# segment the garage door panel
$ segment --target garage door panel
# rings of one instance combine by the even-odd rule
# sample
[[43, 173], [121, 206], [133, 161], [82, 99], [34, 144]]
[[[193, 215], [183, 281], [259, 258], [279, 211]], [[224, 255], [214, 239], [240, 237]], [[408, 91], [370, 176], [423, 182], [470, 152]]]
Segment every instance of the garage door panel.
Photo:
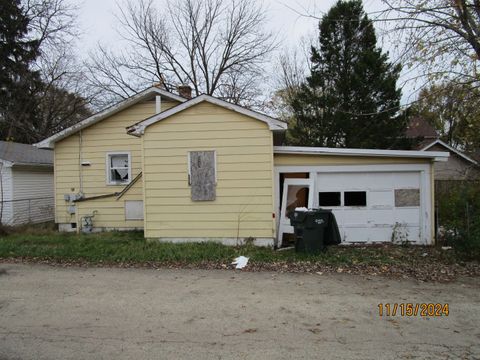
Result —
[[399, 223], [401, 224], [405, 223], [410, 225], [413, 226], [413, 225], [417, 226], [419, 225], [420, 215], [420, 209], [418, 208], [396, 208], [395, 211], [394, 215], [394, 219], [395, 223]]
[[367, 225], [368, 211], [365, 211], [365, 209], [346, 209], [342, 211], [339, 211], [343, 213], [342, 216], [342, 222], [345, 226], [360, 225]]
[[389, 241], [391, 240], [392, 232], [392, 227], [390, 226], [384, 227], [386, 226], [377, 226], [373, 228], [372, 228], [370, 233], [369, 240], [367, 241], [374, 242], [382, 242]]
[[420, 227], [418, 226], [419, 227], [410, 226], [408, 229], [408, 233], [407, 235], [408, 241], [413, 242], [419, 242], [420, 240]]
[[393, 180], [393, 175], [392, 173], [382, 172], [376, 172], [372, 173], [368, 173], [368, 183], [366, 184], [370, 189], [375, 190], [380, 190], [391, 189], [391, 185]]
[[390, 189], [391, 190], [371, 191], [367, 194], [368, 196], [367, 202], [368, 202], [369, 207], [374, 208], [376, 207], [383, 208], [387, 207], [392, 208], [394, 205], [394, 192]]
[[342, 211], [337, 209], [333, 209], [332, 211], [334, 215], [336, 220], [340, 227], [340, 224], [344, 224], [346, 220], [345, 217], [345, 213]]
[[392, 238], [394, 242], [399, 243], [403, 242], [406, 240], [410, 242], [419, 242], [420, 240], [420, 227], [418, 226], [414, 226], [412, 225], [408, 226], [400, 225], [402, 226], [395, 225], [391, 230], [391, 238]]
[[326, 188], [329, 191], [339, 190], [339, 191], [347, 189], [352, 190], [362, 190], [368, 187], [372, 180], [370, 174], [362, 173], [353, 173], [342, 172], [338, 173], [322, 173], [318, 174], [317, 179], [317, 183], [319, 191], [322, 191], [322, 188]]
[[368, 212], [367, 219], [368, 222], [372, 224], [379, 225], [390, 225], [390, 226], [395, 224], [394, 214], [394, 210], [392, 209], [372, 209], [372, 210]]
[[345, 234], [341, 241], [348, 242], [360, 243], [365, 242], [383, 242], [391, 240], [392, 232], [392, 227], [365, 227], [363, 228], [346, 228], [342, 229], [341, 233]]
[[[385, 225], [387, 226], [363, 227], [356, 227], [340, 228], [340, 232], [343, 242], [361, 243], [364, 242], [382, 242], [391, 241], [393, 237], [398, 242], [402, 241], [406, 239], [410, 242], [418, 242], [420, 239], [420, 227], [416, 226], [410, 226], [405, 229], [395, 230], [393, 226]], [[393, 235], [395, 231], [396, 236]]]
[[420, 177], [418, 172], [403, 172], [399, 173], [395, 173], [399, 176], [394, 176], [393, 179], [394, 179], [393, 184], [394, 188], [419, 188], [420, 186]]
[[347, 242], [383, 242], [392, 240], [392, 235], [398, 227], [399, 223], [406, 232], [407, 241], [418, 241], [420, 237], [420, 207], [395, 207], [395, 190], [420, 188], [420, 172], [409, 171], [403, 172], [368, 172], [369, 168], [365, 166], [365, 172], [361, 173], [337, 172], [339, 173], [319, 173], [317, 177], [317, 192], [341, 192], [343, 199], [345, 191], [367, 191], [367, 207], [331, 207], [339, 225], [342, 241]]

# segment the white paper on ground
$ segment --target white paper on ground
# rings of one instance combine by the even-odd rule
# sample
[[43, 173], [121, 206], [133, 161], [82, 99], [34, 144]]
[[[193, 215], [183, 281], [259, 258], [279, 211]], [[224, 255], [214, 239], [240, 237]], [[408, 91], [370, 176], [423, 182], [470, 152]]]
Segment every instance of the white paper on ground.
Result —
[[294, 209], [296, 210], [295, 211], [305, 212], [308, 211], [308, 208], [304, 207], [298, 207]]
[[241, 269], [245, 267], [247, 265], [249, 258], [242, 256], [235, 258], [233, 262], [232, 261], [232, 265], [236, 265], [235, 269]]

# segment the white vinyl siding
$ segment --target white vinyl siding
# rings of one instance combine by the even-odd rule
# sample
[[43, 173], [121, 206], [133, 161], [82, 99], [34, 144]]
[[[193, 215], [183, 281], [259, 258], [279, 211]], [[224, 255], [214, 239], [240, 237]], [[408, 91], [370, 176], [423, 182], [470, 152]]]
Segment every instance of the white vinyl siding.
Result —
[[[130, 166], [133, 180], [142, 170], [141, 147], [141, 139], [127, 134], [125, 128], [155, 113], [155, 101], [146, 101], [137, 104], [97, 123], [60, 141], [55, 144], [56, 222], [66, 224], [75, 223], [78, 217], [91, 215], [93, 211], [98, 210], [93, 222], [95, 228], [139, 228], [143, 227], [143, 221], [125, 221], [125, 209], [123, 201], [117, 201], [115, 197], [81, 202], [76, 205], [77, 214], [70, 215], [68, 211], [70, 203], [64, 200], [64, 194], [75, 194], [82, 191], [87, 198], [110, 193], [121, 190], [125, 185], [116, 187], [108, 185], [106, 166], [106, 153], [111, 152], [129, 152], [131, 156]], [[131, 187], [121, 200], [143, 200], [142, 180]], [[84, 162], [89, 162], [90, 166], [80, 166], [79, 159]], [[162, 102], [162, 109], [166, 103]]]
[[11, 225], [13, 217], [13, 209], [11, 199], [12, 201], [12, 171], [11, 167], [8, 167], [4, 164], [0, 163], [1, 168], [0, 172], [1, 178], [1, 185], [2, 191], [1, 198], [1, 202], [0, 206], [2, 206], [1, 213], [2, 211], [1, 219], [1, 223], [7, 225]]
[[[261, 239], [272, 239], [274, 234], [272, 174], [273, 170], [272, 145], [272, 135], [267, 124], [212, 104], [202, 103], [194, 106], [148, 127], [143, 137], [144, 155], [144, 167], [143, 176], [145, 189], [145, 234], [146, 238], [177, 239], [186, 239], [191, 238], [215, 240], [220, 239], [240, 239], [250, 237]], [[216, 151], [216, 173], [215, 200], [209, 201], [192, 201], [191, 190], [188, 180], [188, 154], [192, 151]]]
[[54, 220], [54, 195], [53, 168], [31, 167], [12, 167], [12, 192], [14, 201], [12, 202], [13, 212], [12, 224], [16, 225], [28, 223], [36, 223], [50, 221]]

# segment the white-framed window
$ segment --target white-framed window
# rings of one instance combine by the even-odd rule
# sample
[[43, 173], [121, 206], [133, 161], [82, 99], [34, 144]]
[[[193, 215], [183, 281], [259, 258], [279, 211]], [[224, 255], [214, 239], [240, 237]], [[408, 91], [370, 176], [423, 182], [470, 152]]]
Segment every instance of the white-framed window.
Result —
[[121, 185], [128, 184], [131, 180], [131, 157], [129, 152], [108, 152], [106, 156], [106, 181], [108, 185]]

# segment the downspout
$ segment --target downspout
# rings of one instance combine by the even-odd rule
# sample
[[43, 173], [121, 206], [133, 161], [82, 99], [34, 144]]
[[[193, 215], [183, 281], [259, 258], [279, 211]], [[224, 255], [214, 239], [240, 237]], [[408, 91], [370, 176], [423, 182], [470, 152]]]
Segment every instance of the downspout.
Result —
[[82, 131], [80, 128], [79, 135], [79, 154], [78, 158], [79, 162], [78, 161], [79, 171], [79, 183], [80, 191], [79, 191], [83, 196], [83, 177], [82, 160], [83, 162], [82, 152], [83, 140]]
[[[78, 156], [79, 176], [79, 195], [80, 193], [83, 197], [83, 179], [82, 158], [82, 152], [83, 140], [82, 131], [80, 128], [79, 135], [79, 152]], [[81, 220], [79, 214], [79, 206], [76, 204], [74, 204], [75, 208], [75, 217], [76, 229], [76, 233], [79, 234], [81, 230], [81, 225], [82, 227]]]

